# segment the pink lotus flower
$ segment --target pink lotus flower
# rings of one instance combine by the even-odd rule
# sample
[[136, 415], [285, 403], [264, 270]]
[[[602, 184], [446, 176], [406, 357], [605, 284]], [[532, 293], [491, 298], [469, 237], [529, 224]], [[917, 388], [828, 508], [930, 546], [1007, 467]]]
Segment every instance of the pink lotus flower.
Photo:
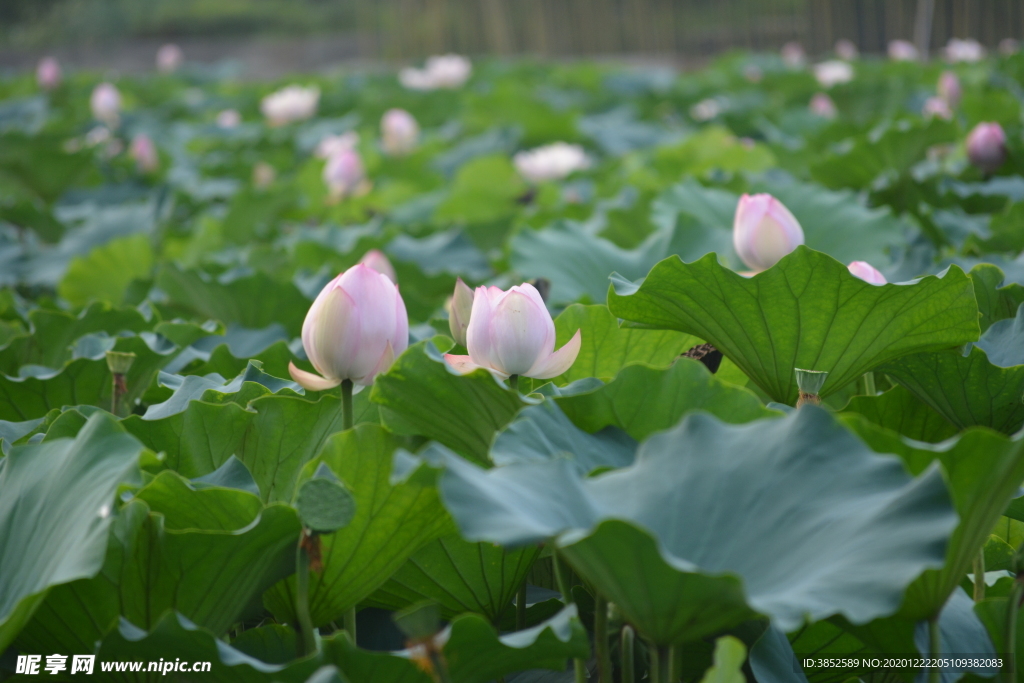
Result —
[[922, 110], [922, 114], [925, 118], [938, 117], [945, 120], [951, 120], [953, 117], [953, 112], [948, 102], [940, 96], [935, 96], [927, 99], [924, 104]]
[[332, 201], [337, 201], [344, 197], [355, 194], [361, 189], [365, 182], [365, 172], [362, 160], [358, 152], [353, 149], [344, 149], [339, 152], [331, 155], [327, 160], [322, 173], [322, 177], [328, 189]]
[[956, 74], [951, 71], [944, 71], [940, 76], [937, 85], [937, 95], [941, 98], [948, 104], [950, 108], [955, 108], [960, 102], [962, 95], [962, 90], [960, 82]]
[[321, 391], [335, 387], [347, 379], [362, 387], [371, 384], [377, 374], [387, 371], [395, 360], [408, 347], [408, 318], [404, 302], [396, 285], [384, 275], [363, 264], [357, 264], [338, 276], [326, 285], [311, 306], [303, 324], [301, 338], [307, 356], [319, 375], [301, 370], [289, 363], [289, 372], [294, 381], [310, 391]]
[[175, 44], [165, 44], [159, 48], [156, 57], [157, 68], [162, 73], [168, 74], [177, 70], [183, 61], [183, 53], [180, 47]]
[[798, 42], [794, 41], [790, 41], [783, 45], [780, 51], [781, 56], [785, 64], [791, 68], [802, 68], [806, 62], [806, 54], [802, 45]]
[[159, 169], [159, 155], [156, 147], [151, 138], [144, 134], [139, 134], [133, 138], [129, 150], [130, 156], [135, 160], [137, 168], [141, 173], [152, 173]]
[[951, 38], [948, 43], [944, 51], [947, 60], [953, 62], [977, 62], [984, 58], [985, 54], [985, 49], [978, 41], [972, 38], [964, 39]]
[[456, 343], [466, 347], [467, 341], [467, 332], [471, 316], [474, 299], [473, 290], [458, 277], [454, 292], [449, 304], [449, 328]]
[[394, 108], [387, 111], [383, 116], [381, 122], [382, 145], [386, 153], [393, 155], [402, 155], [407, 154], [415, 148], [419, 135], [419, 126], [415, 118], [407, 110]]
[[834, 102], [826, 93], [816, 93], [812, 98], [809, 104], [809, 108], [811, 112], [824, 118], [831, 119], [836, 118], [838, 111]]
[[105, 123], [112, 128], [116, 127], [119, 123], [119, 114], [121, 107], [121, 96], [118, 90], [113, 84], [105, 82], [96, 86], [91, 94], [90, 101], [91, 111], [95, 119]]
[[218, 113], [216, 120], [216, 124], [219, 128], [226, 129], [232, 129], [238, 126], [241, 122], [241, 115], [236, 109], [225, 109]]
[[891, 41], [888, 45], [888, 55], [891, 60], [898, 61], [916, 61], [919, 55], [917, 48], [913, 43], [900, 39]]
[[394, 267], [384, 253], [377, 249], [373, 249], [365, 253], [359, 262], [388, 277], [392, 282], [397, 283], [397, 276]]
[[579, 145], [557, 142], [529, 150], [516, 153], [513, 158], [514, 165], [521, 176], [529, 182], [541, 182], [562, 179], [576, 171], [585, 169], [589, 167], [589, 161], [583, 148]]
[[261, 190], [266, 189], [272, 185], [276, 179], [276, 172], [273, 166], [261, 160], [254, 165], [252, 175], [252, 180], [254, 187]]
[[60, 84], [62, 77], [62, 71], [58, 61], [53, 56], [48, 56], [41, 59], [37, 67], [36, 76], [38, 85], [45, 90], [51, 90], [55, 88]]
[[428, 91], [438, 89], [453, 89], [461, 87], [470, 77], [472, 70], [472, 66], [468, 58], [458, 55], [450, 54], [441, 56], [432, 56], [427, 59], [423, 69], [409, 68], [402, 69], [399, 73], [399, 81], [405, 87], [412, 90]]
[[863, 261], [854, 261], [849, 264], [848, 268], [851, 273], [857, 277], [873, 285], [883, 285], [888, 283], [884, 275], [868, 263]]
[[467, 356], [446, 354], [445, 359], [451, 367], [463, 375], [482, 367], [501, 379], [514, 375], [547, 380], [564, 373], [575, 361], [581, 347], [581, 331], [577, 331], [570, 341], [555, 352], [555, 330], [553, 321], [538, 291], [531, 284], [525, 283], [503, 291], [497, 287], [478, 287], [474, 294], [472, 310], [466, 335]]
[[837, 41], [835, 45], [835, 52], [838, 57], [843, 60], [850, 61], [857, 59], [859, 55], [859, 51], [856, 45], [853, 41], [844, 38]]
[[838, 84], [846, 83], [852, 80], [854, 76], [854, 71], [852, 66], [846, 62], [839, 60], [830, 60], [815, 65], [814, 70], [815, 77], [819, 84], [824, 88], [830, 88]]
[[733, 239], [735, 249], [741, 260], [750, 268], [755, 271], [767, 270], [804, 242], [804, 235], [800, 224], [790, 211], [777, 199], [769, 194], [744, 195], [739, 199], [734, 219]]
[[327, 159], [334, 155], [344, 151], [354, 149], [358, 146], [360, 138], [358, 133], [354, 131], [347, 131], [339, 135], [327, 135], [319, 141], [314, 151], [314, 156], [318, 158]]
[[992, 173], [999, 169], [1006, 159], [1007, 154], [1005, 133], [999, 123], [995, 122], [988, 123], [982, 122], [977, 125], [968, 136], [966, 141], [967, 153], [972, 164], [984, 173]]
[[296, 85], [290, 85], [265, 97], [261, 102], [261, 111], [268, 120], [268, 124], [272, 126], [278, 126], [310, 118], [316, 113], [320, 94], [320, 89], [314, 86], [308, 88]]

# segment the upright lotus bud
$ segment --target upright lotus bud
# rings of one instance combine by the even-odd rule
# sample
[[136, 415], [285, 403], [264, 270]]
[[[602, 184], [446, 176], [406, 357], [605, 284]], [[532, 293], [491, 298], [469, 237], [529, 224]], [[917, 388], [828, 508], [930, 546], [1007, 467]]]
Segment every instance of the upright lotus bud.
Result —
[[397, 283], [397, 276], [394, 268], [384, 253], [376, 249], [372, 249], [365, 254], [359, 261], [366, 265], [389, 278], [392, 282]]
[[812, 98], [809, 104], [809, 110], [816, 115], [828, 119], [834, 119], [838, 114], [837, 108], [833, 100], [826, 93], [816, 93]]
[[835, 85], [848, 82], [852, 80], [854, 75], [853, 67], [848, 63], [840, 60], [830, 60], [815, 65], [814, 70], [815, 77], [819, 84], [824, 88], [830, 88]]
[[992, 173], [999, 169], [1006, 159], [1007, 154], [1006, 143], [1006, 136], [1000, 124], [996, 122], [987, 123], [983, 122], [977, 125], [968, 136], [966, 141], [967, 153], [972, 164], [984, 173]]
[[113, 128], [119, 124], [119, 114], [121, 107], [121, 96], [118, 90], [113, 84], [105, 82], [96, 86], [90, 97], [90, 106], [94, 118]]
[[241, 115], [236, 109], [225, 109], [218, 113], [216, 120], [216, 124], [219, 128], [226, 129], [232, 129], [238, 126], [241, 122]]
[[402, 155], [407, 154], [413, 150], [417, 144], [419, 133], [419, 127], [415, 118], [407, 110], [394, 108], [387, 111], [381, 120], [382, 145], [386, 153], [393, 155]]
[[844, 38], [837, 41], [835, 45], [835, 52], [838, 57], [843, 60], [850, 61], [857, 59], [859, 55], [859, 51], [856, 45], [853, 41]]
[[467, 356], [446, 354], [445, 359], [453, 369], [463, 374], [482, 367], [501, 379], [515, 375], [540, 379], [549, 379], [564, 373], [575, 361], [581, 347], [581, 333], [578, 329], [572, 339], [555, 352], [555, 330], [553, 321], [538, 291], [531, 284], [525, 283], [504, 291], [497, 287], [478, 287], [474, 294], [472, 311], [466, 333]]
[[319, 375], [301, 370], [289, 363], [289, 372], [294, 380], [308, 390], [319, 391], [333, 388], [346, 379], [363, 386], [371, 384], [376, 375], [386, 371], [408, 345], [408, 318], [403, 300], [396, 285], [384, 275], [363, 264], [357, 264], [338, 276], [326, 285], [311, 306], [303, 324], [301, 338], [307, 356]]
[[353, 149], [345, 149], [328, 158], [322, 173], [322, 177], [327, 187], [332, 200], [336, 201], [346, 196], [354, 194], [365, 181], [365, 173], [361, 157], [358, 152]]
[[918, 50], [914, 44], [906, 40], [899, 39], [891, 41], [888, 45], [888, 55], [891, 60], [898, 61], [914, 61], [918, 59]]
[[318, 143], [314, 151], [314, 155], [318, 158], [327, 159], [334, 155], [347, 150], [355, 149], [358, 145], [360, 139], [358, 133], [354, 131], [347, 131], [339, 135], [328, 135], [322, 138]]
[[320, 95], [320, 90], [316, 87], [304, 87], [296, 85], [290, 85], [265, 97], [261, 102], [261, 111], [267, 119], [270, 126], [278, 126], [310, 118], [316, 113]]
[[952, 108], [957, 107], [962, 97], [962, 90], [960, 82], [956, 74], [951, 71], [944, 71], [940, 76], [937, 85], [937, 94], [941, 98]]
[[168, 74], [172, 73], [178, 69], [183, 61], [183, 54], [181, 48], [175, 44], [165, 44], [159, 48], [156, 57], [157, 68], [162, 73]]
[[470, 322], [474, 299], [474, 292], [458, 277], [450, 303], [449, 318], [449, 326], [453, 339], [459, 344], [465, 347], [467, 343], [467, 330]]
[[581, 146], [562, 142], [558, 142], [526, 151], [521, 151], [514, 156], [513, 162], [517, 170], [523, 178], [531, 182], [539, 182], [562, 179], [576, 171], [585, 169], [589, 167], [589, 161], [585, 152]]
[[276, 181], [276, 171], [270, 164], [260, 161], [253, 166], [252, 180], [254, 187], [261, 190], [266, 189]]
[[811, 404], [816, 405], [820, 404], [820, 391], [827, 379], [828, 372], [822, 371], [805, 370], [797, 368], [795, 370], [799, 393], [798, 400], [796, 406], [798, 408], [806, 404]]
[[948, 102], [944, 99], [938, 96], [928, 97], [922, 108], [922, 115], [926, 118], [937, 117], [946, 120], [951, 120], [953, 117], [953, 112]]
[[51, 90], [55, 88], [60, 84], [62, 77], [62, 72], [58, 61], [53, 56], [46, 56], [38, 64], [36, 72], [37, 83], [42, 88], [46, 90]]
[[137, 169], [142, 173], [152, 173], [159, 169], [159, 156], [155, 145], [150, 137], [144, 134], [139, 134], [133, 138], [129, 149], [129, 153], [136, 163]]
[[783, 45], [780, 52], [782, 58], [785, 64], [792, 68], [799, 68], [803, 67], [806, 61], [806, 55], [804, 49], [800, 43], [795, 41], [790, 41]]
[[750, 268], [755, 271], [767, 270], [804, 242], [804, 235], [800, 224], [790, 211], [777, 199], [769, 194], [744, 195], [739, 200], [734, 219], [733, 238], [736, 251], [742, 261]]
[[863, 261], [854, 261], [849, 264], [848, 268], [851, 273], [857, 277], [873, 285], [882, 285], [887, 284], [887, 280], [884, 275], [868, 263]]

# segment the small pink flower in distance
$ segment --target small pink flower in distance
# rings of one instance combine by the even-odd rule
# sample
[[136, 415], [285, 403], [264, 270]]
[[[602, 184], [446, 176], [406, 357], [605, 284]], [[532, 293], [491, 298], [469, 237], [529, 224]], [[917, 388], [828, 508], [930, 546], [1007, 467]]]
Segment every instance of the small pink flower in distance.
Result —
[[180, 47], [175, 44], [165, 44], [159, 48], [156, 57], [156, 62], [159, 72], [167, 74], [172, 73], [178, 69], [183, 61], [183, 53]]
[[884, 275], [868, 263], [863, 261], [854, 261], [849, 264], [848, 268], [851, 273], [857, 277], [873, 285], [883, 285], [888, 283]]
[[967, 137], [966, 144], [968, 157], [971, 163], [984, 173], [992, 173], [999, 169], [1007, 158], [1006, 136], [1000, 124], [996, 122], [983, 122], [978, 124]]
[[951, 71], [944, 71], [940, 76], [937, 85], [937, 93], [952, 109], [959, 105], [962, 95], [962, 90], [960, 82], [956, 74]]
[[410, 153], [416, 146], [419, 135], [419, 126], [415, 118], [407, 110], [394, 108], [386, 111], [381, 120], [382, 146], [387, 154], [396, 156]]
[[365, 182], [365, 171], [361, 157], [355, 149], [344, 149], [339, 152], [332, 154], [326, 161], [322, 174], [323, 180], [327, 187], [332, 201], [336, 201], [342, 198], [356, 193]]
[[463, 375], [480, 368], [485, 368], [498, 378], [503, 379], [514, 375], [548, 380], [563, 373], [575, 362], [581, 347], [581, 334], [580, 329], [558, 352], [554, 349], [556, 337], [554, 323], [539, 292], [530, 284], [524, 283], [504, 291], [497, 287], [478, 287], [474, 293], [472, 311], [466, 333], [466, 345], [469, 356], [446, 354], [445, 359], [452, 368]]
[[216, 125], [223, 129], [231, 129], [237, 127], [241, 122], [241, 115], [236, 109], [225, 109], [218, 113], [216, 120]]
[[898, 39], [890, 42], [888, 46], [888, 55], [891, 60], [896, 61], [916, 61], [919, 56], [917, 48], [913, 43], [902, 39]]
[[843, 60], [850, 61], [857, 59], [859, 55], [859, 51], [855, 43], [848, 39], [843, 38], [837, 41], [835, 45], [835, 52], [838, 57]]
[[95, 86], [90, 98], [90, 107], [94, 118], [114, 129], [119, 123], [119, 114], [122, 102], [120, 93], [114, 84], [106, 82]]
[[806, 62], [806, 54], [802, 45], [798, 42], [794, 41], [790, 41], [783, 45], [780, 51], [781, 56], [785, 64], [791, 68], [800, 68], [804, 66]]
[[130, 156], [135, 160], [137, 168], [141, 173], [152, 173], [158, 170], [160, 165], [159, 156], [157, 149], [151, 138], [145, 134], [139, 134], [133, 138], [129, 150]]
[[37, 67], [36, 74], [37, 82], [40, 87], [46, 90], [51, 90], [57, 87], [60, 83], [62, 79], [62, 71], [59, 62], [53, 56], [47, 56], [40, 60]]
[[812, 98], [809, 104], [809, 108], [812, 113], [827, 119], [834, 119], [838, 114], [837, 108], [833, 100], [826, 93], [816, 93]]
[[733, 238], [735, 250], [740, 258], [748, 267], [757, 272], [767, 270], [804, 242], [804, 235], [800, 224], [790, 211], [780, 201], [768, 193], [751, 195], [743, 194], [738, 202], [734, 220]]
[[948, 102], [941, 97], [934, 96], [927, 99], [924, 104], [922, 110], [922, 115], [926, 118], [937, 117], [946, 120], [951, 120], [953, 117], [953, 113]]

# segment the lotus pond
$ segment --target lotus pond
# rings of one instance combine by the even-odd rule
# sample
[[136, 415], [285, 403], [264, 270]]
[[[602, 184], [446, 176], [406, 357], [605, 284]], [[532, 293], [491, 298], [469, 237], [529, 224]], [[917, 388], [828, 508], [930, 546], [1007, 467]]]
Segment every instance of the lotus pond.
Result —
[[[812, 67], [774, 55], [730, 54], [695, 72], [576, 63], [431, 61], [423, 71], [370, 70], [298, 76], [275, 83], [235, 80], [227, 70], [188, 64], [170, 51], [154, 74], [106, 80], [48, 64], [0, 83], [0, 679], [294, 683], [787, 682], [1024, 680], [1012, 659], [1024, 646], [1017, 618], [1024, 582], [1024, 176], [1024, 54], [950, 63], [863, 58]], [[148, 662], [210, 662], [209, 671], [148, 670]], [[76, 655], [95, 658], [91, 674], [71, 669]], [[141, 673], [111, 666], [139, 661]]]

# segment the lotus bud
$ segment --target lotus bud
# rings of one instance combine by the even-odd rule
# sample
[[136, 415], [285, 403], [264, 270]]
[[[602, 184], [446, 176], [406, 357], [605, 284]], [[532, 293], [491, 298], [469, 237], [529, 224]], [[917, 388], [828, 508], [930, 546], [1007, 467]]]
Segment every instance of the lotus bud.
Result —
[[996, 122], [987, 123], [983, 122], [977, 125], [968, 136], [966, 141], [967, 153], [972, 164], [984, 173], [992, 173], [999, 169], [1006, 159], [1007, 154], [1006, 143], [1006, 136], [1000, 124]]
[[811, 404], [816, 405], [820, 404], [820, 391], [827, 379], [828, 372], [821, 371], [806, 370], [797, 368], [795, 370], [799, 393], [798, 400], [796, 406], [798, 408], [806, 404]]
[[142, 173], [152, 173], [159, 169], [159, 156], [155, 145], [149, 136], [143, 134], [139, 134], [133, 138], [129, 150], [130, 156], [135, 160], [138, 171]]
[[165, 44], [159, 48], [156, 57], [157, 68], [162, 73], [168, 74], [172, 73], [178, 69], [183, 61], [183, 53], [180, 47], [175, 44]]
[[945, 49], [945, 55], [947, 60], [953, 62], [977, 62], [984, 58], [985, 54], [985, 48], [976, 40], [971, 38], [963, 39], [951, 38], [948, 43]]
[[361, 157], [358, 152], [352, 149], [346, 149], [328, 158], [323, 170], [322, 177], [333, 201], [355, 193], [365, 181], [365, 173]]
[[908, 41], [899, 39], [891, 41], [888, 45], [888, 55], [891, 60], [898, 61], [916, 61], [918, 58], [918, 51], [915, 45]]
[[887, 281], [884, 275], [868, 263], [863, 261], [853, 261], [848, 266], [849, 271], [855, 276], [873, 285], [886, 285]]
[[472, 70], [472, 66], [469, 60], [462, 56], [451, 54], [442, 56], [434, 56], [427, 59], [423, 69], [410, 68], [402, 69], [399, 73], [399, 82], [408, 89], [426, 91], [444, 88], [453, 89], [461, 87], [470, 77]]
[[46, 56], [38, 64], [36, 72], [37, 83], [42, 88], [46, 90], [51, 90], [55, 88], [60, 84], [62, 77], [62, 71], [58, 61], [53, 56]]
[[449, 312], [449, 326], [452, 336], [456, 343], [465, 347], [467, 343], [467, 331], [471, 317], [474, 300], [474, 291], [458, 277], [450, 303]]
[[951, 120], [953, 117], [953, 112], [946, 100], [937, 96], [927, 98], [922, 108], [922, 115], [926, 118], [937, 117], [946, 120]]
[[838, 57], [843, 60], [850, 61], [857, 59], [859, 55], [859, 51], [856, 45], [853, 41], [844, 38], [837, 41], [835, 45], [835, 52]]
[[839, 60], [830, 60], [815, 65], [814, 70], [815, 77], [819, 84], [824, 88], [830, 88], [836, 85], [848, 82], [852, 80], [854, 76], [854, 71], [852, 66], [846, 62]]
[[236, 109], [225, 109], [218, 113], [216, 120], [216, 125], [223, 129], [231, 129], [237, 127], [241, 122], [241, 115]]
[[252, 180], [254, 187], [261, 190], [266, 189], [276, 181], [276, 171], [270, 164], [261, 161], [253, 166]]
[[809, 109], [813, 114], [828, 119], [834, 119], [838, 114], [837, 108], [833, 100], [826, 93], [816, 93], [812, 98], [809, 104]]
[[404, 302], [397, 287], [388, 277], [361, 263], [350, 268], [327, 284], [314, 301], [303, 323], [301, 338], [307, 356], [319, 375], [298, 369], [293, 363], [289, 363], [289, 372], [294, 381], [310, 391], [321, 391], [335, 387], [347, 379], [360, 386], [371, 385], [376, 375], [386, 371], [408, 346], [408, 318]]
[[590, 165], [584, 149], [578, 145], [557, 142], [530, 150], [517, 153], [512, 160], [517, 170], [523, 178], [531, 182], [539, 182], [562, 179], [576, 171], [585, 169]]
[[733, 239], [736, 251], [742, 261], [750, 268], [755, 271], [767, 270], [804, 242], [804, 235], [800, 224], [790, 211], [777, 199], [769, 194], [744, 195], [739, 200], [734, 218]]
[[806, 55], [804, 49], [800, 43], [795, 41], [791, 41], [783, 45], [780, 52], [782, 58], [785, 64], [791, 68], [799, 68], [803, 67], [806, 61]]
[[339, 135], [328, 135], [322, 138], [318, 143], [314, 151], [314, 155], [318, 158], [327, 159], [336, 154], [349, 150], [355, 149], [358, 145], [360, 139], [359, 134], [354, 131], [347, 131]]
[[320, 94], [319, 88], [290, 85], [263, 98], [261, 102], [261, 111], [271, 126], [278, 126], [310, 118], [316, 113]]
[[960, 82], [956, 74], [951, 71], [944, 71], [940, 76], [937, 85], [937, 94], [941, 98], [952, 108], [957, 107], [962, 97], [962, 90]]
[[117, 88], [112, 83], [101, 83], [95, 87], [90, 98], [90, 105], [93, 117], [114, 129], [119, 123], [119, 114], [121, 107], [121, 96]]
[[397, 276], [394, 268], [384, 253], [376, 249], [372, 249], [365, 254], [359, 261], [368, 266], [379, 273], [383, 274], [394, 283], [397, 283]]
[[381, 122], [382, 144], [384, 151], [391, 155], [402, 155], [407, 154], [415, 148], [419, 134], [419, 127], [415, 118], [407, 111], [395, 108], [387, 111], [383, 116]]

